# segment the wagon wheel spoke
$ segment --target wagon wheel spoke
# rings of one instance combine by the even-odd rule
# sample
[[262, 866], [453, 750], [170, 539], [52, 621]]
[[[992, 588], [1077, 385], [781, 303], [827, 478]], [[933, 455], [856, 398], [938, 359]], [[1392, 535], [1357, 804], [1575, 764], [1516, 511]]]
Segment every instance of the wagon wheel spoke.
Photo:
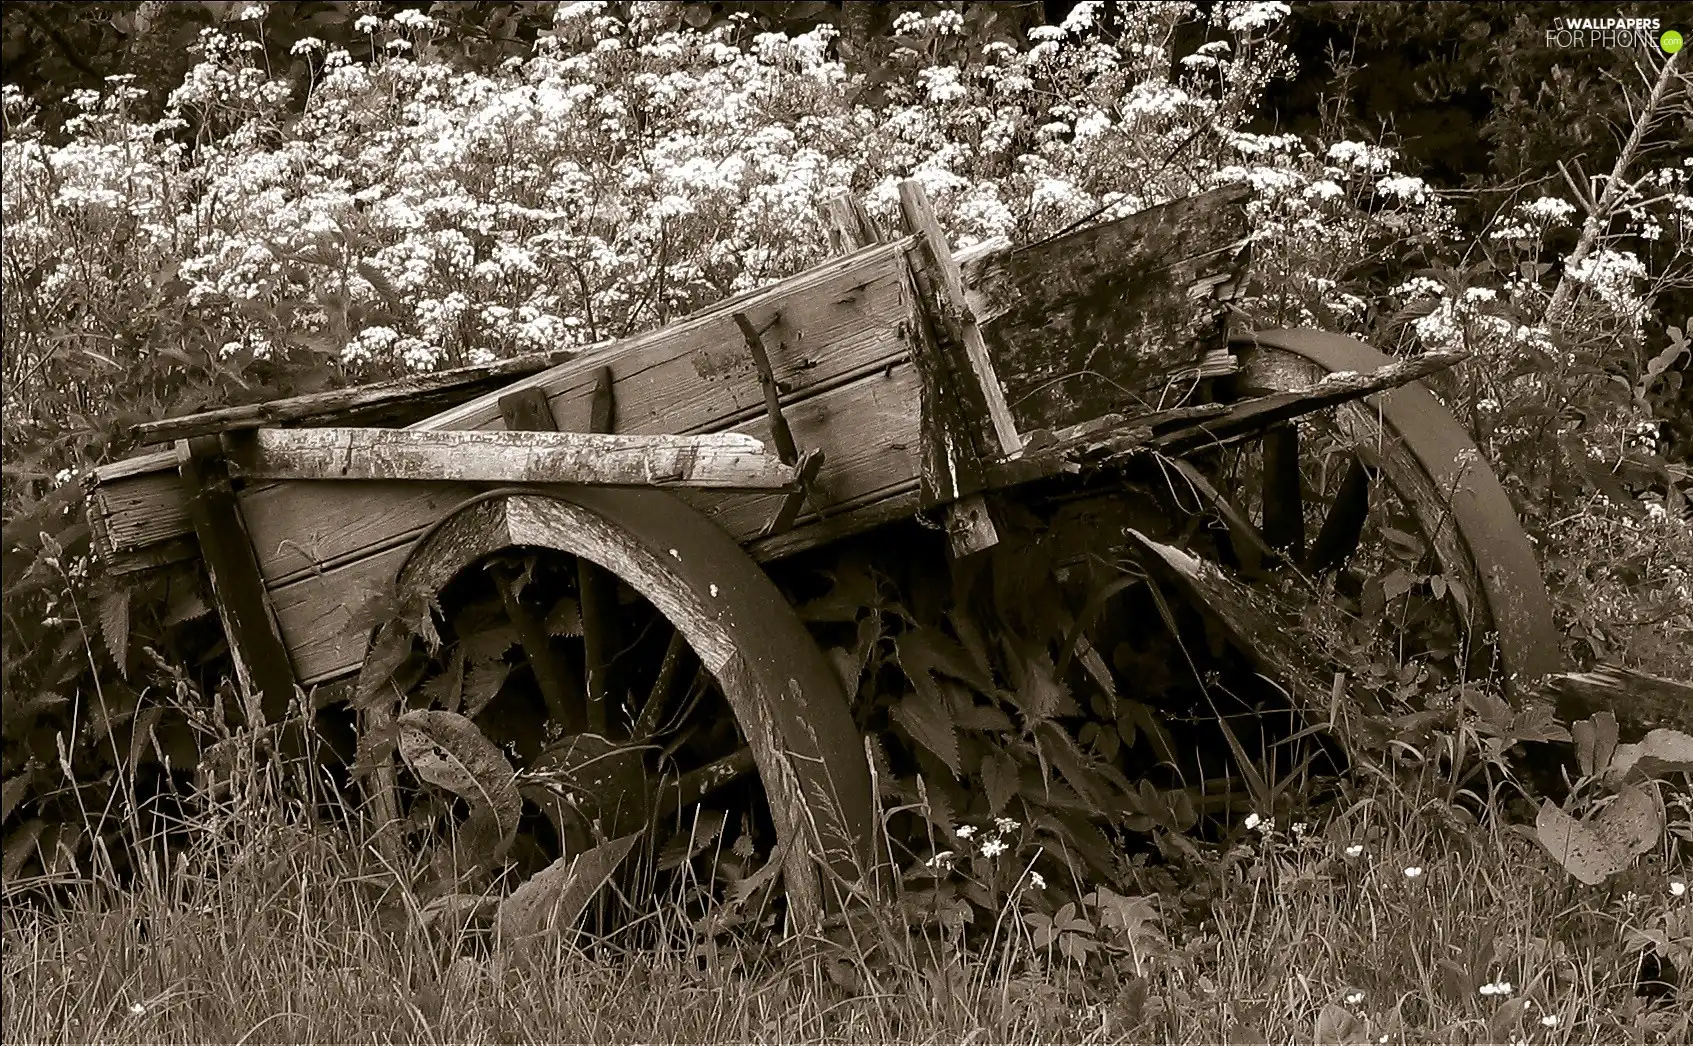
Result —
[[611, 575], [584, 559], [578, 559], [576, 572], [582, 622], [583, 674], [586, 729], [602, 734], [607, 730], [608, 676], [617, 642], [617, 612], [616, 581]]
[[1295, 424], [1287, 423], [1270, 430], [1263, 439], [1263, 535], [1268, 544], [1297, 563], [1302, 558], [1305, 539], [1304, 501], [1302, 490], [1299, 432]]
[[1357, 551], [1369, 512], [1372, 471], [1355, 452], [1351, 457], [1346, 473], [1317, 535], [1306, 556], [1305, 567], [1311, 574], [1318, 575], [1343, 568]]
[[654, 681], [631, 726], [631, 737], [637, 740], [649, 739], [657, 734], [660, 721], [682, 671], [682, 666], [693, 656], [682, 634], [673, 631]]

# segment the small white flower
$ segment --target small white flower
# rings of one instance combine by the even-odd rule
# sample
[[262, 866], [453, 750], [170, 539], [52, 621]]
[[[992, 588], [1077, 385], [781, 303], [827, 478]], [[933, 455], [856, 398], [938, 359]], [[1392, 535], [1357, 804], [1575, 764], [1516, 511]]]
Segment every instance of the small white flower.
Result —
[[1260, 816], [1255, 812], [1249, 814], [1245, 819], [1244, 824], [1247, 829], [1256, 829], [1261, 820]]
[[1355, 858], [1359, 856], [1363, 853], [1364, 847], [1360, 844], [1352, 844], [1345, 848], [1345, 855], [1350, 858]]
[[1513, 993], [1513, 985], [1507, 981], [1499, 981], [1480, 986], [1479, 993], [1485, 996], [1508, 996]]
[[926, 862], [927, 866], [931, 868], [950, 868], [954, 857], [954, 851], [948, 850], [944, 850], [938, 852]]
[[1404, 876], [1408, 879], [1415, 879], [1419, 877], [1423, 874], [1423, 869], [1419, 866], [1411, 866], [1405, 868], [1403, 872]]
[[997, 830], [1001, 833], [1005, 833], [1013, 831], [1020, 827], [1020, 822], [1007, 817], [1000, 817], [995, 819], [995, 825]]
[[1345, 1003], [1350, 1006], [1355, 1006], [1361, 1004], [1365, 997], [1364, 991], [1354, 991], [1348, 993], [1344, 998]]
[[994, 838], [986, 841], [982, 844], [980, 852], [983, 857], [992, 858], [1004, 853], [1008, 848], [1007, 844], [998, 838]]
[[1540, 1024], [1545, 1027], [1550, 1028], [1554, 1028], [1558, 1026], [1560, 1022], [1560, 1016], [1557, 1014], [1544, 1014], [1540, 1019]]
[[1292, 833], [1297, 836], [1303, 835], [1307, 831], [1309, 826], [1306, 822], [1294, 822], [1291, 826]]
[[1031, 871], [1029, 877], [1030, 884], [1034, 890], [1044, 890], [1047, 884], [1043, 877], [1037, 872]]
[[128, 1008], [129, 1014], [133, 1017], [139, 1017], [144, 1015], [146, 1011], [146, 1007], [140, 1002], [136, 1002], [131, 1004]]
[[955, 833], [959, 839], [968, 839], [975, 834], [976, 830], [974, 826], [966, 824], [958, 826]]
[[1678, 880], [1671, 880], [1669, 887], [1670, 893], [1675, 897], [1681, 897], [1685, 895], [1687, 891], [1687, 885], [1684, 881]]

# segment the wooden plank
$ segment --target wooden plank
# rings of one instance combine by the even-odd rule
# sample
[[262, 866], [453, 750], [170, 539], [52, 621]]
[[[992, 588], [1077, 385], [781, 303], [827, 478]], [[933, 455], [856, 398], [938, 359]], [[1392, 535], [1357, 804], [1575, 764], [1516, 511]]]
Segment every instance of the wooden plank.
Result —
[[462, 367], [253, 404], [223, 408], [134, 425], [129, 434], [140, 442], [163, 442], [196, 436], [308, 420], [329, 424], [346, 423], [354, 415], [366, 416], [387, 408], [406, 405], [438, 395], [498, 385], [551, 368], [595, 347], [585, 346], [514, 357], [489, 364]]
[[232, 472], [244, 478], [271, 480], [392, 480], [521, 484], [566, 483], [601, 485], [786, 490], [795, 482], [794, 468], [775, 459], [756, 438], [735, 432], [690, 436], [597, 434], [573, 432], [447, 431], [350, 428], [288, 429], [261, 428], [228, 437]]
[[1018, 429], [1058, 429], [1109, 413], [1143, 413], [1178, 405], [1194, 386], [1190, 375], [1225, 338], [1224, 306], [1214, 297], [1236, 278], [1245, 256], [1247, 229], [1242, 205], [1249, 189], [1233, 185], [1158, 207], [1108, 223], [963, 264], [965, 283], [972, 288], [970, 301]]
[[255, 702], [265, 724], [276, 725], [284, 721], [297, 684], [290, 658], [270, 606], [242, 516], [233, 493], [218, 438], [204, 436], [178, 442], [177, 454], [190, 513], [230, 653], [244, 705], [241, 718], [253, 727], [249, 712]]

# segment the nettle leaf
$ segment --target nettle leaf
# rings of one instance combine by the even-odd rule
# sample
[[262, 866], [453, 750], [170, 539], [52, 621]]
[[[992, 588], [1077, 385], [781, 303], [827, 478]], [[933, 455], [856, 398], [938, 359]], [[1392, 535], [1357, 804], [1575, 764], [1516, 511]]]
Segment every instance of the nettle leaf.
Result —
[[498, 694], [509, 676], [512, 667], [502, 659], [495, 660], [471, 663], [465, 677], [462, 696], [464, 716], [471, 717], [478, 716]]
[[549, 612], [545, 621], [545, 627], [548, 635], [555, 636], [580, 637], [583, 633], [583, 629], [579, 601], [573, 596], [567, 595], [560, 598]]
[[1020, 771], [1016, 759], [1008, 753], [999, 749], [989, 751], [983, 759], [980, 772], [984, 789], [988, 799], [990, 816], [999, 816], [1019, 790]]
[[939, 692], [931, 680], [928, 687], [920, 688], [909, 694], [890, 711], [894, 721], [903, 728], [911, 739], [934, 755], [956, 776], [961, 773], [959, 749], [955, 727]]
[[460, 711], [464, 688], [465, 664], [465, 655], [462, 647], [456, 647], [443, 671], [425, 682], [420, 692], [430, 703], [450, 712]]
[[640, 834], [633, 833], [601, 844], [581, 853], [560, 858], [547, 868], [529, 879], [500, 904], [497, 915], [497, 924], [503, 940], [512, 941], [545, 932], [566, 932], [573, 929], [590, 902], [630, 853]]
[[98, 612], [101, 636], [107, 650], [124, 678], [128, 678], [128, 647], [130, 627], [130, 592], [128, 588], [120, 586], [102, 597], [99, 603]]
[[903, 671], [915, 682], [919, 676], [946, 675], [969, 684], [980, 693], [992, 693], [994, 689], [991, 672], [986, 664], [979, 664], [964, 646], [933, 627], [924, 627], [901, 634], [896, 641], [896, 656]]

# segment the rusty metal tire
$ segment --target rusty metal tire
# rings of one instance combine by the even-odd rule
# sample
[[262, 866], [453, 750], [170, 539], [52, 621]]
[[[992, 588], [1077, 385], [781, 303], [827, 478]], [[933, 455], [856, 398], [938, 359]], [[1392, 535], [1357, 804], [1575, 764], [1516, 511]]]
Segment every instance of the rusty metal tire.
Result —
[[[1473, 635], [1497, 635], [1493, 651], [1509, 694], [1526, 692], [1545, 675], [1563, 670], [1564, 661], [1548, 595], [1533, 548], [1506, 493], [1461, 425], [1423, 385], [1414, 383], [1343, 406], [1335, 411], [1340, 428], [1356, 443], [1375, 444], [1388, 482], [1418, 517], [1444, 569], [1453, 576], [1469, 578], [1481, 598], [1471, 600], [1470, 627]], [[1264, 330], [1232, 340], [1230, 347], [1241, 361], [1246, 394], [1260, 394], [1305, 386], [1335, 371], [1369, 372], [1394, 360], [1358, 339], [1314, 330]]]
[[663, 491], [601, 488], [505, 489], [473, 497], [423, 534], [409, 552], [396, 577], [401, 593], [437, 593], [464, 568], [492, 553], [515, 546], [550, 548], [588, 560], [611, 572], [663, 614], [690, 645], [721, 688], [751, 748], [776, 827], [790, 913], [805, 924], [827, 907], [818, 858], [847, 883], [861, 880], [871, 869], [872, 785], [862, 745], [843, 686], [808, 631], [769, 577], [728, 535], [685, 502]]

